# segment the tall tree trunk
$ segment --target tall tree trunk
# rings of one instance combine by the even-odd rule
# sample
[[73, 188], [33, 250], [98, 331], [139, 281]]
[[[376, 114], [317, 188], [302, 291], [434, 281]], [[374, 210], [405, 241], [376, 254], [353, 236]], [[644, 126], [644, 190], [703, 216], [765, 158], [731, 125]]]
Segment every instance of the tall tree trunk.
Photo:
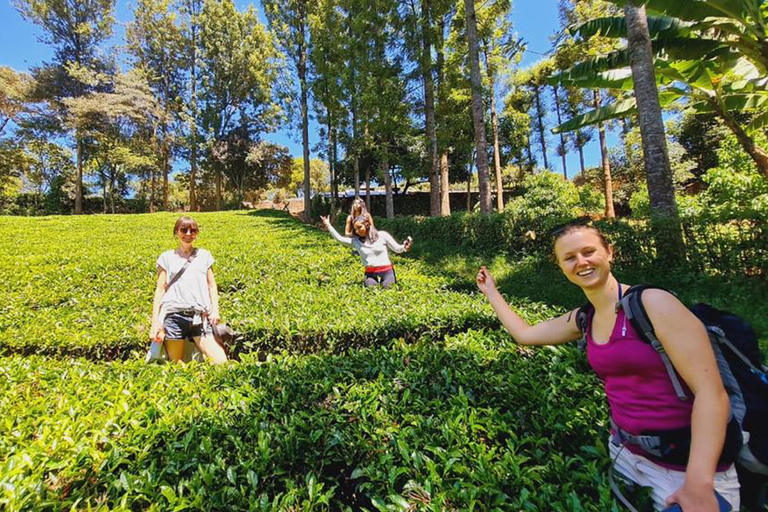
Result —
[[[168, 212], [169, 208], [169, 185], [170, 163], [170, 148], [168, 132], [168, 121], [170, 114], [169, 101], [166, 96], [164, 103], [164, 118], [162, 122], [163, 142], [163, 209]], [[166, 77], [166, 92], [171, 88], [167, 84], [167, 76]]]
[[497, 211], [502, 212], [504, 207], [502, 178], [500, 159], [500, 149], [498, 124], [496, 108], [495, 89], [495, 74], [490, 63], [487, 52], [486, 53], [486, 61], [487, 75], [489, 80], [490, 96], [490, 102], [491, 124], [493, 137], [494, 157], [494, 166], [497, 196]]
[[430, 6], [430, 0], [421, 0], [421, 25], [422, 45], [420, 63], [424, 89], [425, 115], [425, 123], [430, 162], [429, 178], [430, 186], [430, 216], [440, 216], [440, 197], [438, 167], [438, 155], [434, 100], [434, 83], [432, 71], [431, 45]]
[[492, 209], [491, 202], [491, 197], [485, 129], [483, 101], [482, 94], [483, 94], [479, 64], [479, 53], [477, 30], [477, 23], [475, 11], [474, 0], [464, 0], [466, 16], [472, 96], [472, 108], [475, 144], [477, 155], [477, 166], [479, 184], [480, 210], [483, 215], [489, 215]]
[[150, 188], [149, 211], [151, 213], [155, 213], [156, 187], [156, 170], [154, 165], [153, 165], [150, 172], [151, 175], [150, 180]]
[[448, 157], [448, 152], [446, 148], [442, 152], [440, 160], [441, 188], [441, 216], [449, 216], [451, 212], [450, 203], [449, 168]]
[[331, 114], [330, 109], [326, 107], [327, 134], [328, 138], [327, 144], [328, 148], [328, 159], [330, 179], [330, 184], [331, 200], [335, 199], [334, 194], [334, 185], [335, 179], [334, 172], [333, 149], [333, 132]]
[[[605, 203], [605, 216], [608, 218], [615, 218], [615, 213], [613, 195], [612, 180], [610, 164], [608, 153], [604, 123], [598, 123], [599, 140], [601, 152], [603, 175]], [[600, 108], [601, 102], [600, 92], [597, 88], [594, 92], [594, 105], [596, 109]]]
[[198, 117], [197, 94], [197, 61], [198, 57], [197, 36], [197, 29], [198, 29], [195, 10], [200, 4], [193, 1], [188, 4], [190, 20], [191, 46], [190, 79], [190, 101], [191, 113], [189, 122], [190, 124], [190, 165], [189, 200], [189, 207], [190, 211], [197, 211], [198, 206], [197, 201], [196, 187], [197, 169], [197, 127]]
[[366, 197], [365, 201], [367, 210], [370, 212], [371, 208], [371, 203], [370, 184], [371, 178], [370, 171], [370, 167], [366, 165], [365, 177]]
[[[359, 139], [357, 115], [357, 99], [353, 97], [352, 106], [352, 114], [353, 136], [354, 139], [352, 143], [353, 153], [354, 186], [355, 194], [355, 198], [360, 197], [360, 180], [359, 157]], [[353, 82], [354, 80], [354, 71], [353, 69]]]
[[[170, 166], [169, 149], [167, 139], [165, 139], [163, 145], [163, 209], [167, 212], [169, 209], [169, 178]], [[164, 137], [167, 137], [167, 133]]]
[[76, 158], [77, 162], [76, 185], [75, 210], [75, 214], [83, 214], [83, 164], [82, 145], [82, 141], [78, 128], [75, 132], [76, 142]]
[[390, 171], [388, 152], [386, 148], [386, 142], [384, 145], [384, 150], [381, 159], [380, 168], [385, 187], [386, 201], [386, 218], [391, 219], [394, 217], [394, 210], [392, 188], [392, 181]]
[[338, 134], [337, 127], [334, 125], [332, 128], [333, 137], [332, 148], [332, 156], [333, 172], [332, 179], [333, 177], [332, 196], [334, 201], [338, 201], [339, 197], [339, 182], [338, 171], [339, 173], [338, 164]]
[[306, 31], [306, 14], [302, 3], [299, 23], [298, 62], [298, 74], [300, 83], [302, 134], [303, 164], [304, 170], [304, 184], [303, 188], [304, 196], [304, 217], [307, 221], [312, 218], [311, 205], [310, 161], [308, 127], [308, 87], [306, 74], [307, 68]]
[[[446, 101], [446, 90], [444, 74], [444, 41], [445, 17], [441, 15], [438, 28], [439, 34], [436, 50], [437, 58], [438, 92], [437, 123], [442, 131], [445, 123], [444, 116], [444, 112]], [[447, 216], [451, 214], [450, 201], [450, 187], [448, 157], [448, 149], [445, 147], [441, 147], [440, 166], [440, 215]], [[440, 146], [446, 146], [443, 142]]]
[[197, 57], [196, 38], [193, 34], [192, 43], [194, 48], [194, 52], [191, 70], [191, 106], [192, 114], [190, 118], [190, 174], [189, 193], [190, 211], [197, 211], [196, 183], [197, 169], [197, 116], [196, 69], [195, 65]]
[[[369, 212], [371, 211], [370, 187], [371, 175], [370, 170], [370, 166], [366, 166], [365, 175], [366, 197], [366, 207]], [[367, 141], [369, 136], [369, 128], [367, 124], [364, 127], [364, 134], [363, 138]]]
[[540, 141], [542, 148], [542, 152], [544, 167], [545, 169], [549, 169], [546, 146], [545, 129], [544, 131], [543, 115], [540, 98], [540, 89], [537, 84], [534, 88], [534, 95], [537, 107], [537, 114], [538, 128], [540, 137]]
[[[560, 146], [562, 154], [561, 154], [563, 169], [563, 174], [565, 179], [568, 179], [567, 171], [566, 154], [566, 147], [564, 135], [562, 132], [559, 134], [560, 140]], [[558, 125], [562, 124], [559, 98], [557, 85], [553, 85], [553, 91], [555, 102], [556, 110], [556, 114]]]
[[578, 130], [576, 136], [578, 153], [579, 153], [580, 170], [582, 178], [585, 174], [585, 170], [584, 151], [583, 152], [584, 145], [581, 138], [581, 130]]
[[217, 170], [215, 176], [215, 211], [221, 211], [222, 187], [222, 173]]
[[532, 154], [532, 150], [530, 132], [529, 132], [528, 136], [526, 136], [527, 145], [528, 161], [529, 172], [533, 173], [534, 167], [534, 162]]
[[627, 30], [627, 47], [629, 54], [641, 133], [645, 167], [652, 216], [658, 253], [667, 256], [670, 263], [681, 263], [684, 259], [684, 251], [681, 228], [679, 222], [664, 128], [653, 64], [653, 56], [645, 7], [636, 7], [628, 2], [625, 8]]
[[353, 167], [355, 175], [354, 177], [355, 197], [360, 197], [360, 176], [359, 161], [359, 157], [356, 149], [353, 159]]
[[472, 212], [471, 188], [472, 174], [472, 170], [474, 158], [474, 155], [471, 155], [470, 157], [468, 178], [467, 179], [467, 193], [466, 208], [468, 213]]
[[110, 199], [111, 213], [114, 214], [116, 213], [115, 202], [116, 177], [116, 169], [114, 169], [111, 175], [110, 186]]

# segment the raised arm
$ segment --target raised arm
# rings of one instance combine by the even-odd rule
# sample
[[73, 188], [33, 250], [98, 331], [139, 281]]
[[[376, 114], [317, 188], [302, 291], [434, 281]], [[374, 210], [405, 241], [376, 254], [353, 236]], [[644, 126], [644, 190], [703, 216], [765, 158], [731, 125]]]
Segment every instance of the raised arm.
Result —
[[380, 231], [379, 235], [390, 249], [397, 253], [401, 253], [406, 252], [410, 250], [411, 244], [409, 240], [406, 240], [402, 245], [396, 242], [396, 240], [388, 233], [384, 231]]
[[332, 236], [339, 242], [346, 245], [352, 245], [352, 238], [348, 237], [341, 236], [335, 229], [330, 222], [329, 218], [326, 216], [321, 216], [321, 220]]
[[676, 370], [694, 394], [692, 417], [692, 438], [684, 485], [669, 498], [668, 503], [678, 503], [685, 510], [708, 506], [713, 510], [718, 510], [714, 498], [714, 479], [718, 460], [724, 444], [729, 413], [729, 399], [723, 386], [715, 358], [705, 327], [676, 297], [662, 290], [646, 290], [642, 296], [642, 301], [656, 333]]
[[576, 324], [576, 316], [574, 312], [567, 313], [553, 319], [533, 325], [530, 325], [515, 312], [508, 305], [497, 289], [494, 279], [485, 267], [481, 267], [477, 276], [477, 285], [481, 292], [486, 296], [501, 322], [517, 343], [524, 345], [554, 345], [576, 340], [580, 338], [581, 332]]

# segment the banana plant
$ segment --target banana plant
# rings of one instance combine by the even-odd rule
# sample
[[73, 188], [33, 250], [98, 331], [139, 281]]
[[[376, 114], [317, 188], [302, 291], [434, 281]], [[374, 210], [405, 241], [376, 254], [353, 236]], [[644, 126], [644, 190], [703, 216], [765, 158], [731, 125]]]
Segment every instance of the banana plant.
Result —
[[[655, 55], [655, 70], [662, 108], [677, 102], [693, 113], [716, 113], [735, 135], [744, 149], [756, 163], [760, 172], [768, 179], [768, 153], [754, 142], [753, 133], [768, 126], [768, 45], [765, 28], [768, 17], [768, 4], [760, 0], [685, 0], [670, 1], [646, 0], [649, 30]], [[621, 49], [603, 56], [581, 62], [549, 78], [552, 83], [589, 88], [606, 88], [625, 92], [616, 102], [577, 116], [553, 129], [554, 134], [570, 131], [636, 112], [632, 78], [627, 49]], [[623, 17], [605, 17], [588, 21], [569, 29], [572, 34], [584, 38], [596, 35], [619, 38], [626, 37], [626, 23]], [[756, 113], [749, 126], [740, 126], [732, 114], [745, 111]], [[622, 6], [627, 0], [608, 0]]]

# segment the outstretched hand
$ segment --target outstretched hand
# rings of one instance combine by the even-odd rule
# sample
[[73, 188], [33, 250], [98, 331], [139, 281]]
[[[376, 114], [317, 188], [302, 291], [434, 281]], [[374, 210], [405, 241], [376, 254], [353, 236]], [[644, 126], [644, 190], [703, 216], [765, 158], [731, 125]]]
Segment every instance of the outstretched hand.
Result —
[[405, 251], [408, 252], [411, 250], [413, 242], [411, 236], [407, 237], [403, 244]]
[[476, 282], [478, 288], [483, 294], [487, 295], [489, 291], [496, 291], [496, 285], [495, 281], [493, 277], [490, 273], [485, 266], [482, 266], [479, 271], [477, 275]]
[[329, 218], [329, 216], [321, 216], [320, 218], [324, 226], [327, 228], [331, 225]]

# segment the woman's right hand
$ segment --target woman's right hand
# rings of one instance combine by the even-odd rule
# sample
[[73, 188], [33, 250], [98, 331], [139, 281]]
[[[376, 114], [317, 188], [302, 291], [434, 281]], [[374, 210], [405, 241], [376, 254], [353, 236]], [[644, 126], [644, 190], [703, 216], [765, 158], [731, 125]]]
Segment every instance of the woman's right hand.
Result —
[[330, 224], [329, 216], [321, 216], [320, 218], [324, 226], [327, 228], [331, 225]]
[[159, 343], [163, 342], [163, 341], [165, 337], [164, 329], [162, 326], [153, 329], [151, 340], [152, 342]]
[[496, 291], [496, 285], [495, 281], [493, 277], [490, 273], [485, 266], [482, 266], [479, 271], [477, 275], [476, 282], [479, 290], [485, 295], [487, 295], [489, 291]]

